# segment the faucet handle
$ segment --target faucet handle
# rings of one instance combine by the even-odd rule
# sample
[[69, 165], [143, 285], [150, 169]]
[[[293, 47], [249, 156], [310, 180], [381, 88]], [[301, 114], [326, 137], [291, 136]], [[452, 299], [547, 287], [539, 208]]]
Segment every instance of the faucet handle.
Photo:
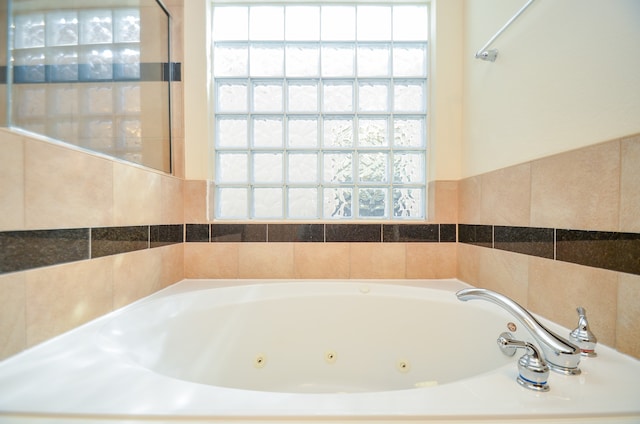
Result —
[[581, 306], [576, 309], [579, 317], [577, 326], [570, 334], [571, 340], [579, 347], [582, 356], [591, 357], [596, 357], [597, 355], [595, 349], [597, 342], [596, 336], [590, 331], [588, 322], [586, 316], [586, 310]]
[[505, 355], [512, 356], [515, 354], [515, 350], [519, 348], [525, 349], [526, 353], [518, 360], [518, 370], [519, 374], [516, 380], [522, 386], [529, 389], [539, 391], [548, 391], [549, 389], [547, 382], [549, 374], [549, 367], [541, 355], [537, 347], [531, 343], [514, 339], [512, 334], [508, 332], [504, 332], [497, 338], [497, 344]]

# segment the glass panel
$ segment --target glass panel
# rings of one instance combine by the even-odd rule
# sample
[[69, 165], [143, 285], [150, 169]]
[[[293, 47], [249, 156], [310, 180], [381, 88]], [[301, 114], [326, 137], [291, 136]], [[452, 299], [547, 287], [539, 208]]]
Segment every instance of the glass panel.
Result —
[[296, 118], [290, 117], [288, 120], [288, 146], [292, 148], [313, 148], [318, 146], [318, 121], [314, 118]]
[[283, 40], [284, 36], [284, 6], [251, 6], [249, 10], [249, 37], [253, 40]]
[[139, 43], [141, 40], [140, 35], [141, 31], [140, 20], [140, 13], [139, 9], [122, 9], [114, 11], [115, 41], [119, 43]]
[[213, 35], [216, 40], [248, 40], [248, 8], [241, 6], [218, 6], [214, 8], [213, 15], [212, 29]]
[[248, 168], [248, 158], [246, 153], [218, 153], [216, 167], [216, 181], [220, 183], [248, 183], [248, 178], [247, 172]]
[[121, 80], [135, 80], [140, 79], [140, 51], [138, 47], [124, 47], [116, 50], [115, 64], [117, 64], [115, 68], [115, 78]]
[[335, 188], [325, 188], [323, 191], [323, 214], [324, 218], [352, 218], [352, 208], [353, 188], [345, 188], [337, 187]]
[[393, 190], [393, 217], [416, 218], [424, 218], [425, 216], [424, 209], [423, 190], [415, 188], [398, 188]]
[[248, 190], [245, 188], [218, 188], [217, 193], [217, 216], [221, 216], [227, 218], [248, 218]]
[[354, 145], [354, 126], [353, 119], [349, 118], [325, 118], [323, 125], [323, 143], [324, 147], [350, 147]]
[[358, 190], [358, 212], [360, 217], [365, 218], [382, 218], [387, 217], [387, 193], [388, 189], [384, 188], [362, 188]]
[[255, 112], [281, 112], [283, 107], [283, 89], [282, 82], [275, 81], [277, 82], [254, 82], [252, 89], [252, 97], [253, 105], [252, 110]]
[[362, 182], [384, 182], [388, 181], [387, 174], [388, 176], [388, 154], [381, 152], [374, 152], [370, 153], [361, 153], [358, 155], [359, 163], [358, 179]]
[[324, 44], [321, 49], [321, 74], [325, 77], [350, 77], [354, 76], [355, 68], [355, 49], [353, 45], [339, 44]]
[[393, 51], [393, 72], [395, 77], [426, 77], [426, 45], [404, 45], [406, 46], [395, 45]]
[[14, 51], [14, 79], [18, 82], [24, 83], [45, 82], [46, 77], [45, 70], [45, 57], [44, 50], [36, 50]]
[[222, 83], [217, 84], [217, 93], [216, 97], [217, 101], [217, 112], [247, 112], [247, 86], [246, 82], [240, 81], [236, 82]]
[[341, 112], [351, 112], [353, 109], [353, 83], [349, 82], [331, 82], [323, 82], [323, 110], [326, 112], [340, 113]]
[[238, 148], [246, 148], [248, 144], [248, 136], [247, 119], [244, 117], [237, 118], [233, 117], [224, 117], [218, 116], [215, 130], [216, 132], [215, 142], [217, 147]]
[[214, 47], [213, 60], [213, 64], [214, 76], [218, 77], [231, 76], [235, 76], [239, 77], [248, 75], [248, 46], [245, 44], [218, 44]]
[[291, 183], [313, 183], [318, 182], [318, 174], [317, 170], [318, 166], [318, 155], [315, 153], [290, 153], [288, 156], [288, 181]]
[[385, 118], [378, 118], [362, 119], [359, 120], [358, 133], [358, 145], [364, 147], [389, 146], [388, 137], [388, 120]]
[[319, 73], [319, 66], [320, 50], [318, 45], [311, 45], [295, 44], [286, 46], [286, 75], [292, 77], [316, 77]]
[[415, 82], [405, 81], [407, 82], [396, 81], [394, 85], [394, 110], [397, 112], [424, 112], [426, 108], [426, 97], [424, 85], [422, 82]]
[[325, 153], [323, 158], [324, 164], [324, 172], [323, 174], [324, 182], [331, 183], [348, 183], [353, 181], [353, 176], [352, 153]]
[[306, 218], [317, 218], [318, 211], [317, 210], [318, 196], [316, 188], [290, 188], [288, 191], [288, 217], [301, 219]]
[[362, 112], [386, 112], [389, 108], [389, 82], [377, 82], [373, 83], [369, 82], [361, 82], [358, 87], [358, 109]]
[[280, 188], [254, 188], [254, 214], [255, 218], [281, 218], [283, 213], [283, 190]]
[[346, 41], [355, 39], [355, 6], [323, 6], [321, 10], [321, 39], [327, 41]]
[[421, 184], [425, 182], [424, 173], [425, 168], [424, 159], [424, 153], [394, 153], [394, 160], [393, 179], [395, 183], [412, 184]]
[[358, 46], [357, 55], [357, 68], [359, 77], [385, 77], [390, 75], [390, 46], [387, 44], [381, 44], [369, 45], [366, 44]]
[[308, 82], [291, 82], [288, 86], [288, 99], [287, 103], [289, 112], [298, 113], [313, 113], [318, 111], [318, 83], [314, 81]]
[[357, 11], [357, 40], [391, 40], [391, 7], [387, 6], [358, 6]]
[[82, 64], [80, 68], [81, 75], [81, 79], [86, 80], [109, 80], [113, 79], [113, 51], [111, 47], [92, 47], [82, 49], [81, 58]]
[[257, 153], [253, 155], [253, 182], [258, 183], [281, 183], [283, 180], [283, 157], [282, 153]]
[[320, 6], [287, 6], [285, 9], [285, 38], [288, 40], [302, 41], [307, 40], [319, 40], [320, 34]]
[[425, 119], [420, 117], [409, 117], [405, 118], [398, 118], [394, 119], [394, 146], [411, 147], [424, 147], [426, 139], [425, 124]]
[[255, 118], [252, 120], [253, 132], [253, 147], [283, 147], [283, 125], [282, 118], [278, 116], [273, 117], [259, 118]]
[[111, 114], [113, 109], [113, 92], [111, 87], [94, 86], [96, 87], [87, 87], [85, 91], [84, 108], [90, 114]]
[[250, 76], [281, 77], [284, 73], [284, 45], [262, 44], [252, 44], [250, 47]]
[[429, 22], [426, 6], [406, 5], [394, 6], [393, 11], [393, 39], [396, 41], [402, 41], [427, 40], [429, 32]]

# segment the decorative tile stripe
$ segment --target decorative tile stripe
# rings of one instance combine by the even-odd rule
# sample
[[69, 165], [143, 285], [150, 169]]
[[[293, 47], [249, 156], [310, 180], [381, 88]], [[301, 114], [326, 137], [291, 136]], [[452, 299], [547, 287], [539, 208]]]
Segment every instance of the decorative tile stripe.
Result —
[[111, 227], [95, 228], [91, 230], [91, 257], [94, 258], [145, 249], [149, 247], [149, 226], [131, 226], [129, 227]]
[[165, 246], [184, 242], [184, 226], [180, 224], [171, 224], [169, 225], [154, 225], [150, 226], [150, 248]]
[[471, 244], [486, 247], [493, 247], [493, 227], [489, 225], [476, 225], [458, 224], [458, 240], [463, 243]]
[[494, 247], [498, 249], [551, 259], [554, 259], [554, 230], [549, 228], [518, 227], [500, 226], [494, 226]]

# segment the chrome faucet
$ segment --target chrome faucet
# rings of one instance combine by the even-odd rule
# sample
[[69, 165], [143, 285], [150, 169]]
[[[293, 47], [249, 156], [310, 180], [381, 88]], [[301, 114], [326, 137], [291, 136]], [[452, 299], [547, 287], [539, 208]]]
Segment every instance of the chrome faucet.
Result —
[[512, 299], [491, 290], [475, 288], [469, 288], [458, 291], [456, 294], [459, 300], [464, 301], [476, 299], [482, 299], [493, 303], [501, 307], [513, 315], [527, 329], [538, 344], [543, 355], [551, 370], [564, 374], [571, 375], [577, 375], [581, 372], [578, 367], [580, 360], [580, 349], [572, 343], [562, 338], [545, 327], [540, 323], [526, 310]]

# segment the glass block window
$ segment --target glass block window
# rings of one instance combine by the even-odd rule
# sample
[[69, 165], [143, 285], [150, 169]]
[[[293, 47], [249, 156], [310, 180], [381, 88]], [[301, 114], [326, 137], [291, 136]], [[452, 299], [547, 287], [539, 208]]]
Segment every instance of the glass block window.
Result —
[[426, 214], [427, 114], [427, 54], [428, 10], [425, 4], [331, 4], [244, 5], [223, 4], [212, 7], [212, 46], [214, 93], [215, 218], [241, 220], [297, 219], [304, 220], [423, 220]]

